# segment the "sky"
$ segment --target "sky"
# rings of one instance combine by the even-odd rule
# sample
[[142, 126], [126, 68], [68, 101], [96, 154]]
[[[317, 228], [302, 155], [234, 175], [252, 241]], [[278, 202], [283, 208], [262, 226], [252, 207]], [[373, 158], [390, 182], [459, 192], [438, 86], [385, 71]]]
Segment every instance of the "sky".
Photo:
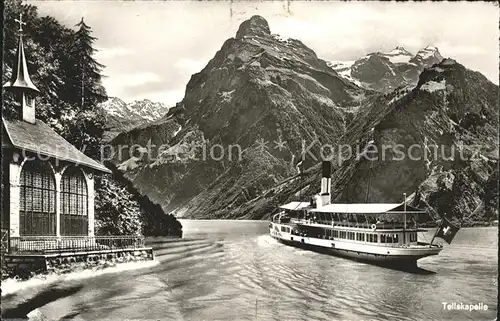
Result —
[[103, 82], [109, 96], [119, 97], [125, 101], [148, 99], [173, 105], [183, 99], [186, 85], [192, 74], [200, 71], [221, 47], [225, 40], [234, 37], [241, 22], [257, 14], [263, 16], [269, 23], [271, 32], [300, 40], [324, 60], [354, 60], [372, 52], [389, 51], [397, 46], [402, 46], [413, 53], [429, 45], [438, 47], [443, 57], [451, 57], [468, 68], [479, 72], [498, 85], [499, 27], [499, 8], [490, 2], [440, 2], [398, 3], [394, 2], [276, 1], [126, 1], [26, 1], [39, 7], [39, 15], [53, 15], [59, 22], [71, 28], [83, 17], [97, 39], [95, 43], [97, 60], [106, 66], [103, 72], [106, 76]]

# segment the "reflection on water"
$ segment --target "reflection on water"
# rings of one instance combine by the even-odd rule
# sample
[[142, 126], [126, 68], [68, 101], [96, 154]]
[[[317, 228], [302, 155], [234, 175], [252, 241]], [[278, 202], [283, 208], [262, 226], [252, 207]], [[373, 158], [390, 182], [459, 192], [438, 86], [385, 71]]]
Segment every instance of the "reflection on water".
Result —
[[[39, 310], [48, 319], [72, 318], [77, 320], [120, 319], [205, 320], [338, 320], [381, 319], [411, 320], [446, 319], [452, 320], [471, 319], [492, 319], [496, 316], [497, 284], [497, 229], [493, 228], [461, 229], [451, 246], [446, 246], [439, 256], [419, 260], [419, 266], [436, 274], [412, 274], [293, 248], [278, 243], [266, 235], [268, 222], [242, 221], [183, 221], [185, 240], [167, 241], [156, 240], [153, 244], [158, 264], [140, 269], [95, 276], [91, 278], [70, 280], [57, 284], [58, 288], [82, 286], [77, 292], [69, 294], [43, 306]], [[476, 312], [444, 311], [442, 302], [484, 303], [490, 307], [487, 311]], [[14, 296], [33, 295], [34, 288], [18, 291]], [[36, 291], [43, 292], [49, 286], [36, 286]]]

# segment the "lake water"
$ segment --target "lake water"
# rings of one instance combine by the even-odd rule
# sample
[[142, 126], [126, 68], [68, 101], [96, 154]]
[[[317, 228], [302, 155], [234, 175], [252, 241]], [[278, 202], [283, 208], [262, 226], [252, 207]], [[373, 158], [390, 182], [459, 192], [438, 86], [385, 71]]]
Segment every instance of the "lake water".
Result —
[[[103, 275], [57, 276], [57, 280], [18, 284], [16, 292], [3, 297], [5, 304], [11, 306], [37, 296], [52, 299], [30, 315], [32, 319], [117, 320], [133, 319], [148, 320], [336, 320], [493, 320], [497, 315], [497, 228], [463, 228], [450, 246], [446, 246], [440, 255], [419, 260], [419, 266], [430, 273], [417, 274], [389, 269], [285, 246], [266, 235], [268, 223], [256, 221], [183, 221], [185, 241], [154, 243], [157, 263], [133, 270], [118, 267]], [[467, 312], [443, 309], [443, 302], [470, 304], [482, 303], [488, 305], [488, 310]]]

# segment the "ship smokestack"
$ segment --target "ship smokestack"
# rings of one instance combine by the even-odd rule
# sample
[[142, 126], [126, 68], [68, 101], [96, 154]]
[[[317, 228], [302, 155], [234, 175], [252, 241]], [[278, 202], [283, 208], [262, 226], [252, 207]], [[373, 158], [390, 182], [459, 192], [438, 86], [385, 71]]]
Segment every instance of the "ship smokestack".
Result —
[[321, 204], [317, 205], [323, 206], [327, 205], [331, 203], [331, 162], [329, 161], [323, 161], [322, 164], [322, 170], [321, 189], [320, 196]]

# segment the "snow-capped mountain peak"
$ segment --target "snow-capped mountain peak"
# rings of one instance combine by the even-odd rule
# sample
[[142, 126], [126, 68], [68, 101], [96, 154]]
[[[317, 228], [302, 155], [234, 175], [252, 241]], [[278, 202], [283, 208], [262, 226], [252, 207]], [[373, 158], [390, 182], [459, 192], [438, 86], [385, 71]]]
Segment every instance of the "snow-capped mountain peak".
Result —
[[424, 65], [425, 67], [429, 67], [433, 65], [442, 61], [443, 59], [437, 47], [432, 46], [428, 46], [418, 51], [416, 55], [410, 61], [410, 62], [415, 63], [419, 65]]
[[101, 104], [101, 107], [105, 110], [108, 115], [119, 116], [123, 115], [123, 110], [127, 108], [126, 103], [120, 99], [116, 97], [110, 97], [107, 101]]
[[401, 85], [415, 85], [418, 81], [418, 76], [422, 70], [442, 61], [443, 59], [436, 47], [432, 46], [428, 46], [422, 49], [415, 55], [401, 46], [398, 46], [388, 52], [377, 52], [366, 55], [354, 61], [330, 61], [329, 66], [333, 69], [342, 77], [363, 87], [374, 90], [385, 92], [389, 91]]
[[136, 100], [129, 103], [125, 102], [119, 98], [115, 97], [110, 97], [107, 101], [101, 104], [101, 106], [106, 112], [109, 115], [127, 119], [132, 119], [136, 118], [143, 119], [150, 121], [156, 120], [160, 118], [166, 114], [168, 110], [168, 106], [162, 103], [158, 102], [153, 102], [148, 99], [140, 100]]
[[381, 53], [381, 55], [387, 58], [394, 64], [404, 63], [408, 63], [409, 61], [414, 55], [405, 49], [404, 47], [399, 46], [386, 53]]
[[405, 48], [401, 46], [398, 46], [396, 47], [387, 53], [384, 54], [387, 55], [406, 55], [413, 56], [413, 54], [405, 49]]
[[110, 133], [110, 137], [122, 132], [127, 131], [135, 127], [153, 122], [163, 117], [168, 111], [169, 107], [163, 103], [157, 102], [153, 102], [149, 99], [137, 100], [127, 103], [117, 97], [110, 97], [107, 101], [101, 104], [101, 107], [105, 110], [108, 126], [108, 130]]
[[437, 54], [440, 55], [439, 52], [438, 48], [432, 46], [428, 46], [419, 51], [416, 56], [418, 56], [422, 58], [423, 59], [427, 59]]
[[359, 86], [362, 86], [360, 82], [352, 77], [351, 75], [352, 65], [356, 62], [354, 61], [331, 61], [326, 63], [328, 64], [327, 65], [334, 70], [342, 77], [354, 83]]

